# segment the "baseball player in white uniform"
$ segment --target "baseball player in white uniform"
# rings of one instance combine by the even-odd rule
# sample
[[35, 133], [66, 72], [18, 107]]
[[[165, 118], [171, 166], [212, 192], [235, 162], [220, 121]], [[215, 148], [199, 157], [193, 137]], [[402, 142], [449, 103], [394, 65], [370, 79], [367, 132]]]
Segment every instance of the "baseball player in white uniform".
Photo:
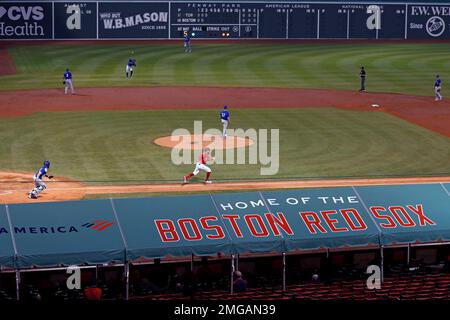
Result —
[[211, 170], [207, 165], [208, 160], [209, 161], [213, 161], [216, 159], [213, 157], [211, 157], [210, 152], [211, 152], [210, 148], [205, 148], [203, 152], [200, 154], [194, 170], [194, 171], [183, 177], [183, 182], [184, 184], [188, 183], [189, 179], [196, 175], [201, 171], [207, 172], [206, 173], [206, 175], [204, 183], [211, 183], [210, 176], [212, 171]]

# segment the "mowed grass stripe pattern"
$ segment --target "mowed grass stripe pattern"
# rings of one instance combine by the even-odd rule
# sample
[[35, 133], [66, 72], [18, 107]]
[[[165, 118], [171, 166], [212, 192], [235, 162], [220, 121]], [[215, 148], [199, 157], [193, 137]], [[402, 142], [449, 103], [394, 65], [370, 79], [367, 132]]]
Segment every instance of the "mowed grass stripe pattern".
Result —
[[[58, 45], [14, 46], [9, 48], [19, 74], [0, 77], [0, 89], [45, 88], [61, 87], [62, 72], [68, 67], [73, 70], [75, 87], [167, 85], [285, 87], [350, 89], [357, 89], [359, 84], [359, 66], [364, 65], [367, 70], [367, 86], [370, 91], [398, 92], [425, 95], [433, 95], [434, 75], [440, 73], [444, 82], [444, 96], [446, 79], [450, 74], [450, 66], [448, 55], [450, 44], [444, 43], [416, 44], [407, 43], [313, 44], [196, 44], [194, 39], [192, 54], [184, 54], [181, 44], [154, 45], [150, 42], [143, 45], [118, 44], [80, 45]], [[130, 82], [124, 79], [125, 65], [131, 51], [135, 52], [133, 56], [138, 60], [134, 78]]]
[[[450, 139], [385, 113], [361, 112], [330, 108], [312, 109], [249, 109], [233, 110], [233, 128], [280, 128], [280, 147], [279, 170], [275, 176], [260, 176], [260, 165], [240, 165], [234, 164], [212, 165], [214, 180], [227, 180], [269, 178], [312, 178], [406, 176], [450, 174]], [[156, 182], [167, 182], [180, 181], [183, 175], [193, 170], [193, 165], [174, 165], [171, 161], [171, 150], [154, 145], [153, 140], [162, 135], [170, 135], [175, 128], [186, 128], [192, 131], [194, 120], [203, 120], [203, 130], [220, 127], [216, 110], [150, 110], [146, 111], [124, 111], [36, 113], [27, 117], [0, 119], [0, 170], [13, 171], [35, 171], [44, 159], [49, 159], [53, 162], [52, 171], [56, 176], [64, 176], [93, 183], [123, 183], [146, 180]], [[200, 174], [197, 182], [205, 176]]]

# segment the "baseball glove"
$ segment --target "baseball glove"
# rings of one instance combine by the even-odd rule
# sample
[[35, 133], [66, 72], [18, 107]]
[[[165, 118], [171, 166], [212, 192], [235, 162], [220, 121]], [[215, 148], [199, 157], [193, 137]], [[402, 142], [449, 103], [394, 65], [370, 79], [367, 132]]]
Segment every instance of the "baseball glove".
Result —
[[61, 82], [63, 83], [64, 86], [66, 83], [66, 81]]
[[53, 179], [55, 177], [52, 175], [47, 176], [48, 179]]

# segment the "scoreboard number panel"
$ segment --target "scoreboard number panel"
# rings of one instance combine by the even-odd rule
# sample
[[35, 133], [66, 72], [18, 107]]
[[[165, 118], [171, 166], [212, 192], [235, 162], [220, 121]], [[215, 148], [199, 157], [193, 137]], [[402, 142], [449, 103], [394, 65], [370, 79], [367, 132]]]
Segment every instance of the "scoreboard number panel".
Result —
[[343, 5], [332, 5], [328, 4], [326, 5], [322, 5], [319, 11], [319, 22], [318, 20], [319, 28], [319, 37], [324, 39], [331, 38], [342, 38], [344, 39], [348, 37], [348, 31], [347, 27], [348, 17], [348, 9], [344, 8], [343, 9]]
[[269, 38], [287, 38], [287, 24], [289, 12], [289, 8], [285, 8], [282, 4], [277, 5], [275, 4], [267, 4], [261, 11], [259, 15], [259, 23], [260, 37]]
[[289, 38], [317, 38], [317, 23], [319, 10], [320, 10], [318, 6], [307, 4], [300, 4], [302, 5], [295, 6], [290, 10], [288, 26], [288, 34]]
[[394, 38], [399, 39], [404, 38], [405, 32], [405, 23], [406, 5], [383, 5], [383, 11], [381, 17], [380, 29], [378, 32], [378, 38]]
[[243, 3], [205, 3], [201, 2], [183, 3], [171, 3], [171, 38], [182, 38], [184, 30], [190, 34], [194, 33], [196, 38], [238, 38], [246, 34], [256, 37], [256, 23], [257, 19], [256, 14], [252, 8], [247, 9]]
[[[369, 10], [367, 13], [369, 5], [352, 5], [347, 9], [349, 17], [348, 21], [349, 25], [349, 38], [362, 38], [373, 39], [377, 38], [379, 30], [375, 29], [378, 28], [374, 19], [370, 18], [382, 20], [379, 18], [384, 12], [384, 8], [381, 6], [375, 6], [380, 11], [379, 16]], [[374, 21], [374, 23], [370, 24], [371, 21]]]

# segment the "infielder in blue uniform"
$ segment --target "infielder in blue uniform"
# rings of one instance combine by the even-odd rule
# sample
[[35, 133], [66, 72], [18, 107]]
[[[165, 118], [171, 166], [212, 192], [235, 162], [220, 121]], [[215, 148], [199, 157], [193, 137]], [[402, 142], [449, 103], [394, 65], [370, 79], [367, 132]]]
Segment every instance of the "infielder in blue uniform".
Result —
[[65, 94], [67, 94], [68, 90], [69, 86], [72, 94], [74, 94], [74, 89], [72, 81], [72, 74], [69, 70], [69, 68], [67, 68], [63, 75], [63, 79], [64, 79], [63, 83], [65, 86]]
[[127, 79], [132, 77], [133, 76], [133, 72], [134, 68], [136, 65], [136, 60], [129, 57], [126, 67], [126, 77]]
[[227, 129], [228, 125], [230, 122], [230, 114], [227, 106], [224, 106], [222, 111], [220, 113], [220, 119], [223, 127], [223, 131], [222, 135], [224, 139], [225, 138], [227, 137]]
[[185, 53], [189, 53], [193, 51], [192, 50], [190, 42], [190, 38], [188, 34], [188, 32], [184, 32], [184, 51]]
[[44, 165], [36, 172], [33, 178], [35, 186], [36, 187], [32, 189], [28, 195], [29, 199], [37, 199], [40, 193], [47, 188], [47, 187], [43, 180], [44, 176], [52, 180], [53, 176], [47, 174], [50, 167], [50, 161], [46, 160], [45, 162], [44, 160]]
[[435, 101], [439, 101], [443, 99], [443, 98], [440, 92], [441, 92], [441, 84], [442, 82], [439, 75], [436, 75], [436, 77], [434, 87], [435, 97]]

